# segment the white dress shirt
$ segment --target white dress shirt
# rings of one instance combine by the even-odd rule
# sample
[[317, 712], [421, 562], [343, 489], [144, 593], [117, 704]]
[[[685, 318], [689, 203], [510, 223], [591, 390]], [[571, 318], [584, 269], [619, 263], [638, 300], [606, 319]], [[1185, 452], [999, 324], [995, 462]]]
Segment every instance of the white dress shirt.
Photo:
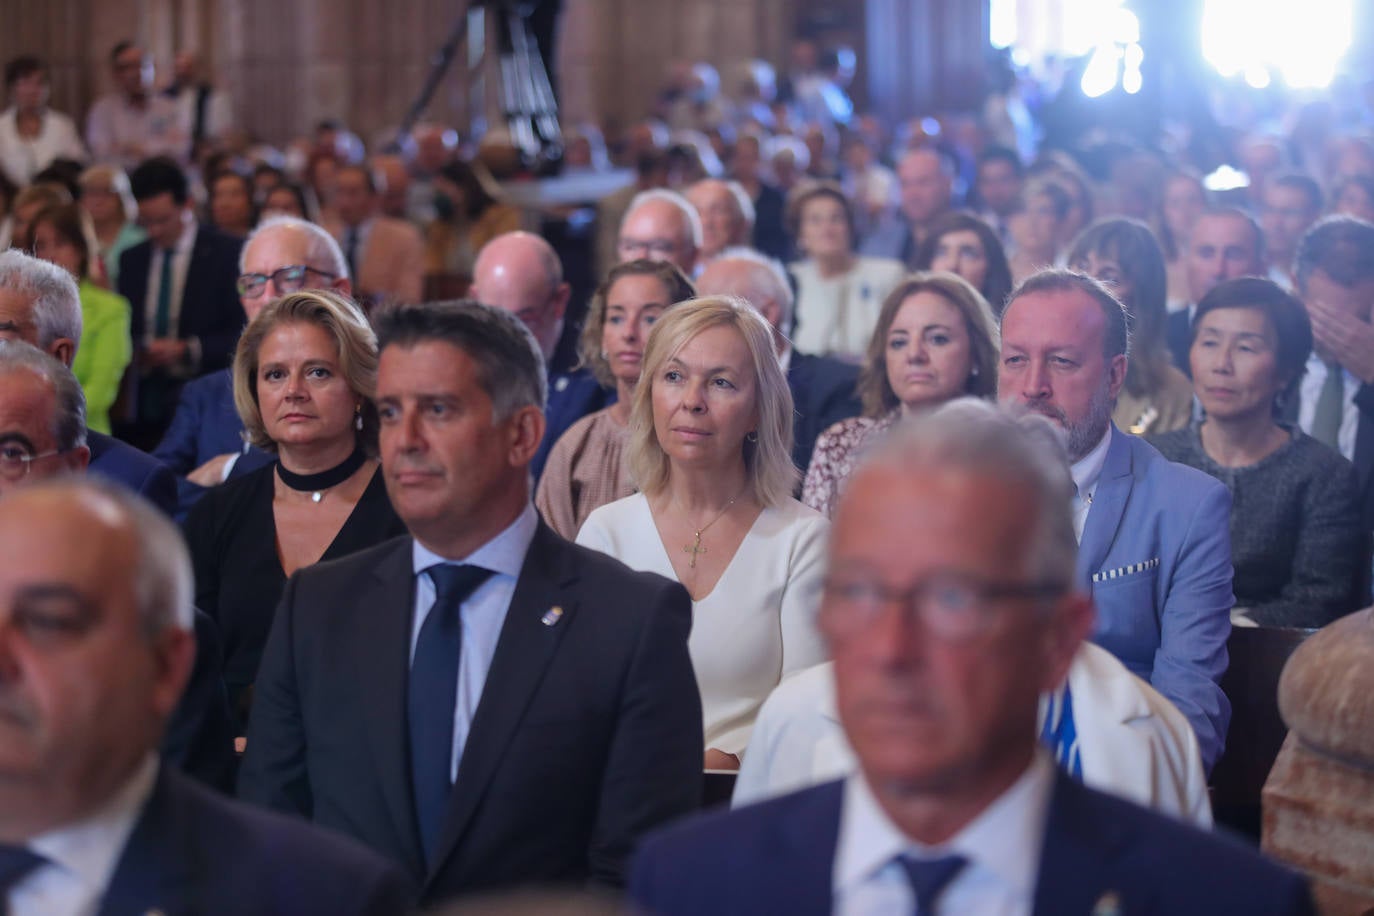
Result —
[[410, 643], [410, 656], [412, 663], [421, 628], [435, 602], [436, 594], [432, 579], [423, 572], [432, 565], [447, 563], [475, 565], [494, 572], [460, 606], [462, 636], [456, 701], [454, 713], [454, 741], [450, 777], [456, 781], [463, 749], [484, 689], [485, 683], [525, 557], [538, 526], [538, 517], [531, 503], [505, 530], [466, 557], [459, 559], [441, 557], [421, 545], [418, 540], [413, 542], [413, 570], [416, 576], [415, 601]]
[[0, 168], [20, 188], [31, 183], [34, 176], [58, 158], [65, 158], [85, 163], [87, 154], [73, 121], [65, 114], [50, 110], [43, 111], [39, 134], [31, 138], [20, 135], [17, 124], [17, 108], [11, 107], [0, 115]]
[[[171, 270], [172, 286], [170, 300], [168, 336], [174, 339], [178, 337], [179, 318], [182, 308], [187, 275], [198, 228], [198, 222], [188, 214], [184, 220], [182, 230], [173, 249]], [[161, 273], [163, 260], [167, 255], [166, 251], [154, 242], [152, 246], [146, 297], [143, 306], [145, 317], [144, 344], [154, 339], [157, 308], [161, 289]]]
[[[1314, 353], [1309, 356], [1299, 390], [1300, 401], [1298, 422], [1302, 431], [1310, 435], [1318, 401], [1329, 371], [1326, 362]], [[1355, 446], [1360, 412], [1354, 401], [1361, 385], [1361, 381], [1343, 368], [1343, 403], [1342, 416], [1337, 438], [1340, 453], [1348, 460], [1354, 461]]]
[[1071, 465], [1070, 471], [1076, 490], [1072, 506], [1074, 527], [1076, 539], [1080, 542], [1101, 472], [1104, 466], [1112, 435], [1112, 426], [1109, 424], [1106, 432], [1098, 444], [1082, 458]]
[[1031, 915], [1055, 770], [1044, 751], [1036, 751], [1028, 768], [1016, 782], [950, 840], [938, 847], [925, 847], [907, 838], [882, 810], [863, 776], [857, 772], [845, 781], [833, 872], [834, 912], [840, 916], [875, 916], [914, 912], [915, 900], [906, 873], [895, 859], [904, 854], [928, 859], [956, 853], [969, 861], [942, 892], [932, 915], [974, 913], [984, 916], [1027, 916]]
[[26, 845], [49, 861], [33, 871], [10, 891], [8, 913], [12, 916], [95, 916], [134, 826], [153, 788], [159, 768], [158, 758], [150, 753], [128, 781], [98, 810], [83, 820], [40, 835]]

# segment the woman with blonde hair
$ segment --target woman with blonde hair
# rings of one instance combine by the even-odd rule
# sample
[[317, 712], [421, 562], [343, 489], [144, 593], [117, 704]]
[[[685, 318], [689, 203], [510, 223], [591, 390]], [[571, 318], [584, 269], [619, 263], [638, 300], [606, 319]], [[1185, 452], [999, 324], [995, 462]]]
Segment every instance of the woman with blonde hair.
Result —
[[277, 461], [210, 490], [191, 510], [184, 527], [195, 571], [196, 605], [217, 621], [224, 640], [226, 685], [242, 728], [255, 675], [276, 607], [288, 577], [300, 568], [352, 553], [406, 532], [388, 500], [376, 455], [378, 421], [373, 403], [378, 359], [376, 337], [359, 307], [346, 296], [330, 290], [303, 290], [268, 303], [250, 323], [239, 341], [233, 363], [234, 401], [251, 444], [277, 454]]
[[774, 349], [772, 329], [750, 304], [732, 297], [704, 297], [677, 304], [656, 323], [650, 335], [630, 415], [629, 463], [640, 493], [596, 509], [583, 526], [577, 542], [606, 553], [635, 569], [660, 573], [684, 584], [694, 601], [694, 619], [689, 645], [702, 697], [707, 768], [737, 769], [760, 705], [784, 675], [824, 661], [825, 651], [815, 626], [816, 603], [824, 570], [828, 521], [792, 498], [796, 472], [791, 461], [793, 399]]
[[78, 182], [81, 189], [80, 205], [90, 215], [100, 270], [98, 274], [112, 289], [117, 287], [120, 257], [127, 250], [147, 239], [146, 232], [136, 224], [137, 209], [127, 174], [119, 167], [101, 164], [89, 167], [80, 175]]
[[864, 452], [901, 418], [924, 412], [958, 397], [973, 396], [990, 399], [995, 396], [1000, 335], [990, 305], [970, 283], [953, 273], [913, 273], [886, 298], [867, 350], [858, 388], [865, 408], [862, 416], [844, 420], [828, 428], [818, 439], [804, 483], [802, 502], [830, 517], [843, 484], [853, 472]]
[[603, 385], [616, 389], [616, 402], [575, 422], [554, 444], [537, 487], [535, 504], [545, 522], [564, 538], [573, 539], [592, 510], [636, 492], [625, 457], [633, 395], [639, 380], [645, 346], [653, 324], [675, 303], [693, 298], [696, 290], [684, 274], [670, 262], [638, 259], [614, 266], [592, 298], [579, 341], [581, 361]]

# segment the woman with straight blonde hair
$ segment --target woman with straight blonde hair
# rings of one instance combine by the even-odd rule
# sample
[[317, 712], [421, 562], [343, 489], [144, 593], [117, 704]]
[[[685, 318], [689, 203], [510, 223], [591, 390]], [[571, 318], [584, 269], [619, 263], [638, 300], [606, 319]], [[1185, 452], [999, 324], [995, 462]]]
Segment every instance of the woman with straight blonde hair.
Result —
[[775, 351], [771, 327], [749, 303], [730, 297], [703, 297], [678, 304], [663, 314], [650, 334], [630, 416], [629, 465], [641, 492], [595, 510], [580, 530], [577, 542], [611, 555], [635, 569], [655, 572], [681, 581], [694, 599], [694, 620], [689, 644], [702, 697], [707, 768], [737, 769], [760, 705], [784, 675], [823, 661], [826, 655], [814, 622], [829, 522], [791, 497], [797, 473], [791, 462], [793, 402]]

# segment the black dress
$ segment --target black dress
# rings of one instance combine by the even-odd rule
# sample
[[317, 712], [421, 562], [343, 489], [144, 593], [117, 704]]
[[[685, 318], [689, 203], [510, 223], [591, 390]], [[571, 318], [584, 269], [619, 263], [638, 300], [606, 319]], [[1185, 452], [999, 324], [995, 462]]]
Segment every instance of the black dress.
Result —
[[[211, 489], [193, 508], [183, 525], [195, 573], [196, 605], [215, 621], [223, 639], [225, 680], [239, 733], [243, 735], [250, 692], [278, 603], [287, 582], [277, 552], [273, 500], [276, 462]], [[336, 559], [407, 533], [386, 495], [382, 474], [378, 471], [320, 560]]]

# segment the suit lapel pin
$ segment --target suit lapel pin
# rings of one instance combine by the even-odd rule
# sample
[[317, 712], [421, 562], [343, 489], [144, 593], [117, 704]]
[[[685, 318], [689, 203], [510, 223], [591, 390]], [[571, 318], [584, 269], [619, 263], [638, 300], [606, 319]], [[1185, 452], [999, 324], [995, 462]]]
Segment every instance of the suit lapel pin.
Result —
[[564, 611], [561, 606], [554, 606], [544, 613], [540, 619], [542, 624], [547, 627], [551, 627], [557, 624], [562, 618]]
[[1121, 916], [1123, 910], [1120, 895], [1114, 891], [1107, 891], [1098, 898], [1091, 912], [1092, 916]]

